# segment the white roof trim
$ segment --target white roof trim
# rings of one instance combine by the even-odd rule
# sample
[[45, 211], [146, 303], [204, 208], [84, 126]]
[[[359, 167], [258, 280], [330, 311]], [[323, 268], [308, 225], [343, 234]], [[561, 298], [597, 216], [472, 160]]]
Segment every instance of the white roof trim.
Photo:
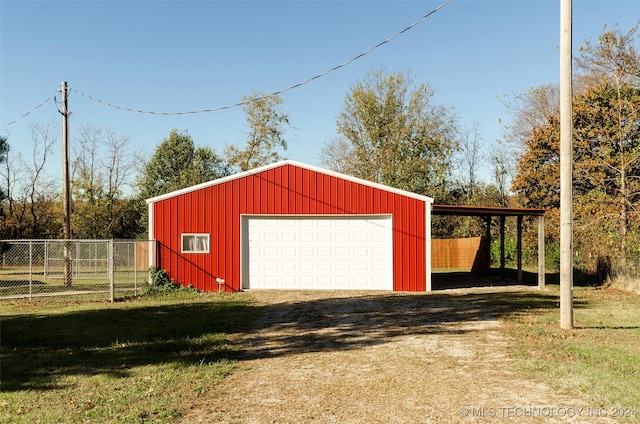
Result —
[[318, 167], [295, 161], [291, 159], [277, 162], [267, 165], [214, 180], [185, 188], [151, 198], [145, 201], [149, 204], [160, 201], [205, 188], [221, 184], [272, 169], [287, 165], [291, 165], [312, 171], [372, 187], [381, 190], [394, 193], [424, 201], [427, 203], [433, 203], [434, 199], [430, 197], [421, 195], [359, 178]]

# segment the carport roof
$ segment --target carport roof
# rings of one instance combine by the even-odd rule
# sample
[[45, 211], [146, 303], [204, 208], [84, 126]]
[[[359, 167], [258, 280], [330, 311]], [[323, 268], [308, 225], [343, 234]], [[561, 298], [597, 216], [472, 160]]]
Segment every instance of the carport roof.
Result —
[[464, 206], [448, 205], [432, 204], [432, 215], [474, 216], [544, 216], [546, 209], [534, 208], [508, 208], [496, 207], [474, 206]]

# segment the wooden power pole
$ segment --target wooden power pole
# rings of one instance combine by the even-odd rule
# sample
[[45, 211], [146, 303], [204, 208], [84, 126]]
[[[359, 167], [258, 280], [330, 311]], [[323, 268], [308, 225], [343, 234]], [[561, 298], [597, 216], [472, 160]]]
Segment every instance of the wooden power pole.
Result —
[[63, 254], [65, 286], [71, 286], [72, 282], [71, 262], [70, 253], [70, 241], [72, 237], [71, 230], [71, 203], [69, 165], [69, 135], [68, 122], [70, 114], [68, 110], [68, 94], [67, 83], [63, 80], [61, 89], [62, 95], [62, 136], [63, 158], [63, 207], [64, 229], [64, 250]]
[[573, 284], [573, 216], [572, 197], [573, 181], [572, 173], [573, 147], [572, 94], [572, 0], [561, 0], [560, 13], [561, 28], [560, 41], [560, 327], [564, 329], [573, 329], [573, 300], [572, 296]]

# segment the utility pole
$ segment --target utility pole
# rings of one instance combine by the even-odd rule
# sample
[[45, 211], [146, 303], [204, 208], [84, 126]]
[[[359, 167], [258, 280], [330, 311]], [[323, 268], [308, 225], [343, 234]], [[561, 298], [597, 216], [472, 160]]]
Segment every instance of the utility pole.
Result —
[[573, 301], [572, 297], [573, 283], [573, 216], [572, 197], [573, 181], [572, 175], [573, 145], [572, 96], [572, 0], [561, 0], [560, 11], [560, 23], [561, 27], [560, 42], [560, 328], [565, 329], [573, 329]]
[[71, 231], [71, 214], [69, 160], [69, 135], [68, 122], [70, 114], [68, 110], [68, 95], [67, 84], [64, 80], [61, 87], [62, 97], [62, 136], [63, 158], [63, 204], [64, 226], [64, 250], [63, 254], [64, 270], [64, 276], [65, 286], [72, 286], [71, 260], [70, 255], [70, 245], [72, 236]]

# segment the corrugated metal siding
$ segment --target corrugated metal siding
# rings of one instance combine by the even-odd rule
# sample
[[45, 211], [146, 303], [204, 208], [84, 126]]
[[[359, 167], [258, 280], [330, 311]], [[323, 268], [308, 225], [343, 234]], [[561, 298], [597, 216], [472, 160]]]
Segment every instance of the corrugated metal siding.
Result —
[[[424, 201], [289, 164], [279, 167], [157, 201], [153, 205], [155, 239], [159, 242], [158, 267], [167, 270], [172, 279], [184, 285], [208, 291], [217, 291], [216, 277], [225, 278], [227, 292], [240, 290], [241, 249], [240, 240], [241, 214], [313, 215], [318, 214], [393, 214], [394, 291], [424, 291], [427, 276], [426, 255], [426, 214], [430, 212]], [[210, 254], [181, 254], [181, 233], [206, 233], [210, 235]]]

